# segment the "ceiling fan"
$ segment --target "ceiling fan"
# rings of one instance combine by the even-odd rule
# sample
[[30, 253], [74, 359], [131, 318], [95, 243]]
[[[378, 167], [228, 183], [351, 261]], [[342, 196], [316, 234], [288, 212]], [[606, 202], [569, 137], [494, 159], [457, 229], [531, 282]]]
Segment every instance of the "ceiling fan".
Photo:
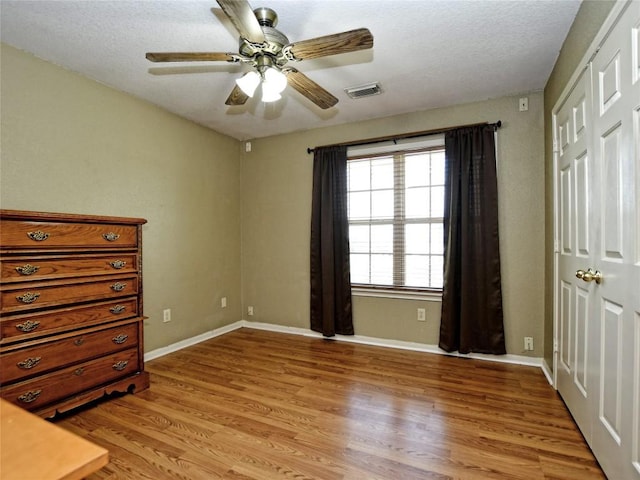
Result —
[[240, 62], [249, 64], [253, 69], [237, 80], [236, 85], [225, 102], [226, 105], [243, 105], [254, 93], [259, 85], [262, 84], [262, 100], [266, 102], [276, 101], [280, 98], [280, 94], [288, 84], [321, 108], [326, 109], [335, 105], [339, 100], [304, 74], [287, 64], [293, 62], [373, 48], [373, 37], [368, 29], [362, 28], [291, 43], [283, 33], [276, 29], [278, 15], [272, 9], [263, 7], [253, 10], [246, 0], [216, 0], [240, 35], [239, 53], [207, 52], [148, 52], [145, 57], [152, 62], [212, 61]]

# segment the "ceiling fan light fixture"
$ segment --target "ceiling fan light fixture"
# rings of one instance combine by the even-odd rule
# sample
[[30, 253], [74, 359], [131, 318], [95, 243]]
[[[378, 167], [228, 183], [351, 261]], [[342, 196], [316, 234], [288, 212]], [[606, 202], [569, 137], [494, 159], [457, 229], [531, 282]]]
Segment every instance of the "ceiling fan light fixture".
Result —
[[270, 88], [267, 82], [263, 82], [262, 87], [262, 101], [266, 103], [274, 102], [282, 98], [281, 97], [280, 93]]
[[287, 76], [280, 71], [274, 68], [268, 68], [264, 70], [262, 85], [262, 102], [274, 102], [280, 99], [281, 97], [280, 93], [287, 87]]
[[250, 71], [244, 75], [240, 78], [236, 80], [236, 83], [245, 94], [250, 97], [253, 97], [255, 91], [260, 83], [261, 78], [259, 74], [255, 71]]
[[268, 85], [268, 89], [280, 93], [286, 88], [287, 84], [287, 78], [285, 74], [278, 70], [274, 68], [268, 68], [264, 74], [264, 79], [263, 83]]

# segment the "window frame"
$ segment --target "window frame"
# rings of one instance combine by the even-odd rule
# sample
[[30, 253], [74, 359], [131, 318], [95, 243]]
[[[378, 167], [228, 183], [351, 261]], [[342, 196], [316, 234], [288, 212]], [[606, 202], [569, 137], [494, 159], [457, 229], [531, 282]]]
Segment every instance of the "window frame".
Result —
[[[398, 164], [403, 163], [406, 155], [417, 154], [425, 152], [444, 151], [444, 135], [434, 135], [422, 139], [417, 142], [413, 141], [404, 148], [396, 144], [376, 148], [369, 145], [362, 149], [347, 151], [347, 162], [384, 157], [393, 157], [394, 173], [394, 216], [390, 223], [394, 226], [393, 267], [393, 281], [395, 285], [384, 285], [352, 282], [352, 294], [356, 296], [371, 297], [385, 297], [424, 300], [440, 300], [442, 296], [442, 288], [426, 287], [418, 287], [398, 285], [399, 281], [398, 276], [404, 272], [403, 264], [405, 259], [404, 226], [411, 223], [420, 224], [444, 224], [444, 217], [404, 218], [404, 198], [405, 194], [404, 175], [404, 166]], [[362, 225], [371, 225], [375, 223], [370, 220], [362, 221]], [[397, 189], [403, 192], [398, 203]], [[350, 220], [348, 225], [359, 224]], [[398, 167], [402, 169], [398, 173]], [[398, 249], [397, 243], [401, 243]], [[399, 215], [401, 220], [397, 221]]]

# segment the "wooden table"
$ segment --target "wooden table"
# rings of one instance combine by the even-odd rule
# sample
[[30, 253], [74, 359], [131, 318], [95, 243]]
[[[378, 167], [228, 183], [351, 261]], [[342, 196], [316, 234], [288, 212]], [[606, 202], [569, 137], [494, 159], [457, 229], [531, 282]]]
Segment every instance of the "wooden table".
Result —
[[105, 466], [108, 462], [108, 451], [80, 437], [34, 415], [10, 403], [0, 399], [0, 480], [68, 480], [81, 479]]

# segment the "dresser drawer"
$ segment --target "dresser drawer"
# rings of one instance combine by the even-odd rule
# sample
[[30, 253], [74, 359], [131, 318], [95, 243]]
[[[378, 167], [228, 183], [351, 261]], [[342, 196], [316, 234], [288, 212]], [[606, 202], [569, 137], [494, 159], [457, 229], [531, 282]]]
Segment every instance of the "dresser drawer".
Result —
[[0, 387], [0, 394], [4, 399], [28, 410], [32, 410], [58, 400], [74, 395], [87, 389], [101, 385], [139, 370], [137, 349], [133, 348], [93, 360], [74, 365], [49, 374], [4, 387]]
[[4, 384], [46, 372], [69, 365], [117, 351], [138, 346], [138, 322], [57, 340], [41, 343], [0, 355], [0, 383]]
[[107, 224], [26, 221], [3, 219], [0, 223], [0, 243], [3, 249], [28, 249], [81, 248], [122, 248], [126, 247], [133, 248], [137, 247], [137, 227], [133, 225]]
[[76, 328], [87, 327], [104, 323], [138, 317], [138, 297], [132, 297], [112, 301], [96, 303], [34, 313], [6, 316], [0, 320], [0, 343], [4, 344], [32, 339], [46, 335], [72, 330]]
[[138, 269], [137, 255], [135, 253], [129, 254], [117, 254], [86, 256], [73, 255], [63, 256], [49, 256], [5, 257], [0, 260], [1, 267], [0, 276], [2, 283], [47, 280], [93, 275], [135, 273]]
[[138, 276], [91, 277], [69, 281], [33, 282], [27, 286], [21, 284], [5, 284], [1, 286], [0, 301], [2, 313], [31, 310], [77, 302], [110, 298], [134, 295], [138, 293]]

